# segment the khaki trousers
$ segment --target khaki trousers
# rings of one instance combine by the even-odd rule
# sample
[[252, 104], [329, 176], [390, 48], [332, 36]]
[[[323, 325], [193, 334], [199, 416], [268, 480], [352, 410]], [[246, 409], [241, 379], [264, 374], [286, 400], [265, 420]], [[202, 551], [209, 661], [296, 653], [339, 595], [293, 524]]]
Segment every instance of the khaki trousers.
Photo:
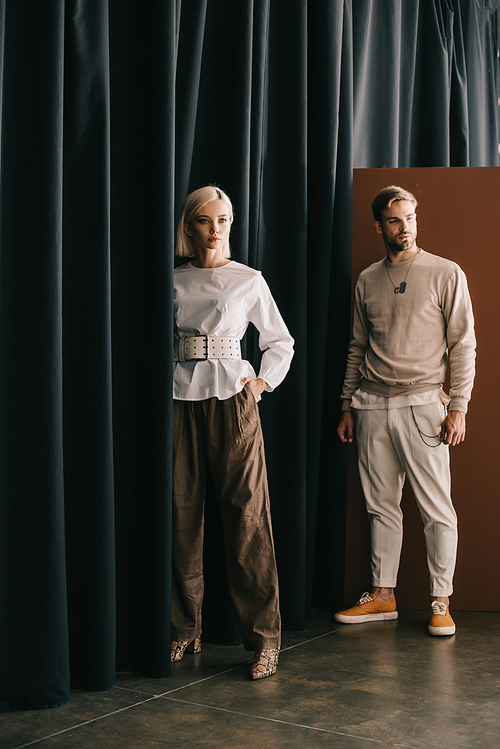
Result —
[[371, 528], [373, 586], [391, 588], [396, 586], [403, 535], [402, 514], [400, 504], [405, 475], [410, 481], [424, 525], [431, 596], [449, 596], [453, 591], [453, 576], [455, 567], [457, 546], [457, 519], [450, 495], [451, 484], [449, 461], [449, 447], [431, 436], [439, 434], [444, 415], [442, 402], [413, 406], [413, 412], [420, 431], [426, 436], [422, 439], [414, 420], [410, 407], [355, 411], [359, 470]]
[[203, 577], [203, 548], [205, 491], [208, 471], [219, 502], [224, 533], [227, 575], [230, 593], [245, 648], [251, 650], [280, 647], [281, 634], [277, 573], [272, 532], [264, 448], [258, 405], [248, 386], [228, 400], [173, 401], [173, 563], [172, 640], [191, 640], [200, 635], [202, 630], [201, 611], [204, 590]]

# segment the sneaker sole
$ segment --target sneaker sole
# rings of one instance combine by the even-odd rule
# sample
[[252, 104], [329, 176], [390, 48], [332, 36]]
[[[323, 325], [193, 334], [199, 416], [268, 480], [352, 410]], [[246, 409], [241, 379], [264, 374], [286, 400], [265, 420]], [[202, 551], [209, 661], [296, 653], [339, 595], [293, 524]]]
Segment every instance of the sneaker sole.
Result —
[[373, 621], [381, 621], [394, 620], [398, 618], [398, 611], [392, 612], [354, 616], [347, 616], [340, 614], [335, 614], [335, 620], [342, 623], [351, 624], [361, 623]]
[[456, 630], [456, 626], [455, 625], [448, 627], [433, 627], [429, 624], [428, 629], [430, 634], [435, 636], [446, 635], [451, 635], [455, 634]]

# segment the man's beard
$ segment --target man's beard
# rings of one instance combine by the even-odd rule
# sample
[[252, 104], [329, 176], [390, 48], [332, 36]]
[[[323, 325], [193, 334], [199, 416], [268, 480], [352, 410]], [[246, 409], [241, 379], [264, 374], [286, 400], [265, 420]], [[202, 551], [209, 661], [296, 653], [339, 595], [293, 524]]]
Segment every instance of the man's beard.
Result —
[[410, 239], [405, 240], [403, 244], [394, 239], [389, 239], [384, 233], [384, 238], [387, 246], [394, 252], [404, 252], [412, 249], [415, 245], [416, 239], [416, 235], [409, 232], [405, 233], [409, 235]]

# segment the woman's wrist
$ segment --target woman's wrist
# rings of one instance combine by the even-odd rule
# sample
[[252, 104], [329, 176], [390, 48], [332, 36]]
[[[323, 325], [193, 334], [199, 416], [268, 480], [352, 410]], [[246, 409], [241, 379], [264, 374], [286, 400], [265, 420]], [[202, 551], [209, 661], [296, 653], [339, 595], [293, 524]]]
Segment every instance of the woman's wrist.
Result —
[[267, 385], [266, 381], [259, 377], [254, 381], [259, 391], [259, 395], [261, 395], [265, 390], [267, 386]]
[[266, 389], [267, 385], [266, 381], [259, 377], [255, 379], [249, 377], [245, 377], [242, 381], [242, 385], [244, 386], [248, 383], [256, 398], [260, 396], [264, 391]]

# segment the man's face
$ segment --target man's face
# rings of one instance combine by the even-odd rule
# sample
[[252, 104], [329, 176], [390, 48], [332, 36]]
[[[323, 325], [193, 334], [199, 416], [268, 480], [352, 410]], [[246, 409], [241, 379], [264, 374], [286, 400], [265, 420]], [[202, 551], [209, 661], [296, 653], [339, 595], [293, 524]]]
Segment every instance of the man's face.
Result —
[[394, 253], [398, 253], [412, 250], [415, 246], [417, 234], [417, 225], [415, 209], [411, 201], [399, 200], [393, 202], [388, 208], [384, 209], [383, 214], [382, 222], [375, 222], [375, 227], [378, 233], [382, 235], [387, 249]]

